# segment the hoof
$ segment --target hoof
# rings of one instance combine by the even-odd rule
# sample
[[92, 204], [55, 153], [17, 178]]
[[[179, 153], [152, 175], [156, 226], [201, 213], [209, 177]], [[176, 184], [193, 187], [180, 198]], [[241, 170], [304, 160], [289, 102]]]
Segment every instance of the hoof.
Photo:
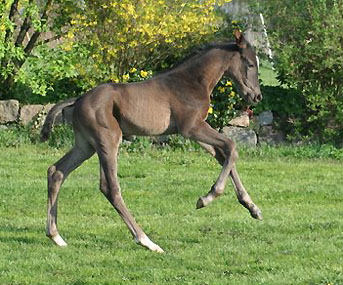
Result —
[[258, 220], [262, 220], [263, 219], [262, 214], [258, 207], [254, 206], [252, 210], [250, 212], [251, 216], [256, 219]]
[[164, 253], [164, 251], [161, 247], [154, 243], [146, 236], [145, 236], [139, 240], [137, 239], [135, 239], [136, 243], [137, 243], [142, 246], [152, 251], [160, 253]]
[[197, 202], [196, 205], [196, 209], [200, 209], [206, 206], [205, 203], [204, 199], [202, 198], [204, 197], [200, 197]]
[[154, 249], [150, 249], [153, 251], [159, 253], [164, 253], [164, 250], [162, 248], [155, 244], [156, 247]]
[[67, 244], [59, 234], [58, 235], [51, 237], [49, 237], [55, 244], [61, 247], [66, 247], [67, 245]]

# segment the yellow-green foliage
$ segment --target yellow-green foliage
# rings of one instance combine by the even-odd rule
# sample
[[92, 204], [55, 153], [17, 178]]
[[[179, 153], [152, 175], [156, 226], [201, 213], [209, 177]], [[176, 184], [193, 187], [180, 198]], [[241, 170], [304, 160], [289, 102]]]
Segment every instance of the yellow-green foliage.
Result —
[[[123, 75], [127, 73], [130, 68], [143, 68], [148, 67], [152, 69], [160, 66], [161, 62], [172, 54], [176, 56], [191, 46], [207, 40], [217, 32], [224, 23], [223, 18], [216, 8], [221, 5], [232, 0], [208, 0], [204, 1], [194, 0], [176, 0], [172, 1], [162, 0], [142, 0], [138, 1], [130, 0], [86, 0], [82, 11], [74, 14], [70, 23], [71, 27], [65, 39], [64, 49], [72, 50], [74, 43], [81, 40], [91, 51], [93, 74], [99, 75], [105, 73], [107, 78], [115, 81], [122, 80]], [[80, 72], [83, 68], [80, 64]]]
[[[135, 80], [135, 72], [129, 72], [135, 67], [140, 73], [138, 77], [145, 78], [157, 69], [168, 67], [191, 47], [212, 40], [214, 35], [226, 24], [224, 13], [219, 12], [218, 7], [231, 0], [104, 0], [86, 0], [82, 1], [68, 0], [0, 0], [0, 98], [14, 98], [30, 102], [32, 93], [60, 99], [89, 88], [108, 80], [125, 82]], [[66, 81], [70, 86], [65, 87]], [[34, 101], [39, 103], [40, 99]]]
[[25, 93], [31, 93], [26, 89], [31, 89], [33, 93], [45, 95], [51, 84], [52, 78], [63, 78], [70, 77], [70, 68], [65, 66], [64, 62], [70, 61], [63, 58], [58, 58], [61, 53], [56, 49], [46, 49], [46, 43], [55, 41], [60, 38], [67, 30], [67, 24], [70, 20], [72, 14], [81, 9], [73, 0], [48, 0], [44, 1], [36, 0], [0, 0], [0, 93], [1, 99], [6, 98], [12, 98], [16, 89], [24, 88]]
[[208, 116], [207, 120], [211, 126], [217, 129], [221, 129], [228, 125], [229, 121], [237, 114], [237, 108], [242, 100], [240, 96], [236, 91], [231, 81], [224, 77], [218, 82], [212, 93], [211, 100], [211, 105], [208, 111]]

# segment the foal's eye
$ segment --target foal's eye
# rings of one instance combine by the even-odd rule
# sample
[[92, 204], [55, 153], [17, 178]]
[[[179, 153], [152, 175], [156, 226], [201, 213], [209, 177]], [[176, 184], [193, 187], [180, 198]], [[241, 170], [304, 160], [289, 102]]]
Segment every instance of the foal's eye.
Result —
[[248, 68], [253, 68], [255, 66], [253, 62], [250, 60], [246, 59], [246, 63]]

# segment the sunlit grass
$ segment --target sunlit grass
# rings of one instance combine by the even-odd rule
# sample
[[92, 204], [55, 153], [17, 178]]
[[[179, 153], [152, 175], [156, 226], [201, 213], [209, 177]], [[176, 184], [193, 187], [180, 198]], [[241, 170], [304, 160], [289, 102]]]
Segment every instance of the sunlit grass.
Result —
[[64, 151], [41, 146], [31, 146], [0, 149], [0, 284], [222, 284], [343, 284], [343, 184], [343, 171], [342, 162], [324, 159], [313, 160], [277, 154], [264, 156], [254, 152], [243, 152], [237, 166], [242, 179], [255, 202], [263, 210], [264, 220], [260, 222], [252, 219], [246, 210], [237, 202], [231, 185], [227, 186], [226, 193], [204, 209], [195, 210], [195, 204], [199, 196], [207, 193], [221, 170], [215, 161], [202, 151], [189, 152], [164, 150], [146, 150], [141, 153], [129, 153], [122, 151], [119, 160], [119, 175], [124, 199], [139, 223], [154, 242], [158, 243], [167, 252], [163, 254], [152, 253], [135, 244], [123, 222], [98, 190], [98, 162], [96, 156], [86, 162], [67, 179], [60, 193], [59, 208], [59, 231], [69, 244], [67, 248], [57, 248], [45, 237], [46, 193], [46, 168], [61, 157]]
[[260, 63], [259, 72], [259, 76], [260, 80], [262, 80], [263, 85], [268, 86], [279, 86], [280, 84], [278, 80], [276, 78], [276, 73], [274, 69], [273, 68], [272, 63], [266, 60], [262, 60]]

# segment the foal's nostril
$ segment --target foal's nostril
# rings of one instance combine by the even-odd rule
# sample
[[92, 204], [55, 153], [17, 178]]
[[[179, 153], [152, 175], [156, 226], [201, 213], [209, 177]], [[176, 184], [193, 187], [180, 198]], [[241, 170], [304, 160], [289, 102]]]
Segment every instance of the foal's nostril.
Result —
[[255, 100], [256, 102], [260, 102], [261, 101], [263, 97], [262, 98], [262, 94], [258, 94], [257, 96], [256, 94]]

